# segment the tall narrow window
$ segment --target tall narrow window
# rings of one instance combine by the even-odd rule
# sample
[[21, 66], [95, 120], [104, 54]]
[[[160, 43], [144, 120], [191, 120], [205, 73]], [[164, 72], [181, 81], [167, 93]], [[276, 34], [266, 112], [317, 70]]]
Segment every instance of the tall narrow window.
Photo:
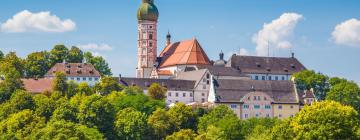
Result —
[[149, 39], [153, 39], [153, 35], [151, 34], [149, 34]]

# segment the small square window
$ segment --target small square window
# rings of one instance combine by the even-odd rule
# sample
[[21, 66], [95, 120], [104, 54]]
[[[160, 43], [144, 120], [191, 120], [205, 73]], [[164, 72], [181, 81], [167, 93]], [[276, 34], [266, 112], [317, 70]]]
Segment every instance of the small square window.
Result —
[[205, 93], [202, 93], [202, 96], [205, 96]]
[[83, 77], [83, 81], [86, 81], [86, 77]]
[[282, 118], [282, 114], [279, 114], [279, 118]]
[[204, 103], [205, 102], [205, 98], [202, 98], [202, 103]]
[[291, 105], [290, 108], [293, 109], [295, 107]]
[[190, 93], [190, 97], [193, 97], [193, 93]]
[[254, 109], [260, 109], [260, 105], [254, 105]]
[[243, 105], [244, 110], [245, 109], [248, 109], [249, 107], [249, 105]]
[[93, 79], [94, 78], [89, 77], [89, 81], [92, 81]]
[[265, 76], [262, 76], [262, 80], [265, 80]]
[[238, 107], [237, 106], [236, 104], [232, 104], [230, 107], [234, 109]]
[[279, 104], [278, 109], [282, 109], [282, 106], [280, 105]]
[[186, 93], [183, 93], [183, 97], [186, 97]]
[[203, 85], [203, 89], [206, 89], [206, 85]]
[[80, 81], [80, 77], [79, 78], [78, 76], [77, 81]]
[[171, 92], [170, 93], [169, 91], [168, 96], [171, 97]]
[[95, 78], [95, 81], [98, 81], [99, 79], [100, 78]]
[[267, 78], [270, 80], [272, 80], [272, 77], [270, 76]]
[[179, 96], [177, 92], [176, 95], [177, 98]]
[[245, 118], [248, 118], [248, 114], [245, 114]]
[[275, 80], [278, 80], [278, 76], [275, 76]]
[[257, 76], [255, 76], [255, 80], [259, 80], [259, 77]]

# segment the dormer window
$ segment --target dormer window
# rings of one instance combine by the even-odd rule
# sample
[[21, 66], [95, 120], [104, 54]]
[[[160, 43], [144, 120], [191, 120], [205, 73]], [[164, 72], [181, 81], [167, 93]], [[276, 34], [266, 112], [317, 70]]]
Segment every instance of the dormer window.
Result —
[[268, 66], [266, 69], [269, 73], [271, 70]]
[[78, 65], [78, 68], [82, 68], [82, 65]]
[[80, 74], [83, 72], [81, 70], [77, 70], [77, 73]]
[[69, 65], [65, 66], [68, 68], [71, 68], [71, 66]]
[[285, 72], [289, 72], [289, 70], [288, 69], [284, 69]]
[[291, 64], [291, 68], [295, 69], [296, 68], [294, 64]]
[[257, 62], [256, 65], [257, 67], [261, 67], [260, 63]]
[[90, 74], [94, 74], [94, 71], [92, 70], [89, 71]]
[[70, 70], [67, 70], [66, 73], [69, 74], [70, 74]]

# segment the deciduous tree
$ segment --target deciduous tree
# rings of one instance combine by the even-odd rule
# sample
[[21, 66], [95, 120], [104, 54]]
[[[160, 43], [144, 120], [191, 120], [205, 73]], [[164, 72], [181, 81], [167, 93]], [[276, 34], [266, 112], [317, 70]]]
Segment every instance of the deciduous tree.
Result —
[[57, 63], [61, 63], [67, 58], [69, 51], [67, 47], [63, 45], [55, 45], [53, 49], [50, 52], [50, 60], [52, 65], [51, 66], [55, 65]]
[[28, 55], [25, 61], [25, 73], [26, 77], [31, 78], [39, 78], [43, 77], [50, 68], [51, 66], [50, 57], [50, 53], [46, 52], [47, 51], [43, 51], [41, 52], [35, 52]]
[[166, 96], [167, 89], [163, 87], [159, 84], [157, 83], [153, 83], [148, 89], [148, 95], [153, 99], [159, 100], [163, 100], [167, 97]]
[[100, 75], [107, 76], [111, 76], [112, 74], [111, 70], [108, 64], [103, 57], [99, 56], [95, 56], [95, 58], [90, 52], [86, 52], [84, 55], [84, 59], [85, 59], [87, 63], [92, 63], [90, 64], [94, 65], [95, 69], [96, 69], [102, 74]]
[[83, 53], [78, 47], [74, 46], [72, 46], [68, 53], [67, 57], [66, 58], [66, 62], [71, 63], [82, 63], [84, 58]]
[[120, 85], [114, 78], [110, 77], [102, 77], [99, 83], [96, 84], [94, 88], [95, 88], [96, 92], [99, 93], [103, 95], [105, 95], [109, 94], [114, 91], [118, 91], [122, 90], [122, 87]]
[[136, 110], [132, 108], [127, 108], [118, 112], [114, 123], [115, 125], [115, 131], [117, 135], [120, 139], [128, 140], [129, 139], [135, 140], [139, 140], [146, 139], [147, 138], [149, 134], [147, 133], [148, 129], [147, 121], [146, 120], [147, 118], [145, 114]]
[[60, 92], [64, 95], [65, 95], [68, 89], [68, 85], [66, 79], [65, 74], [60, 72], [56, 72], [55, 75], [55, 77], [53, 81], [53, 90], [56, 91]]
[[301, 90], [308, 90], [313, 89], [315, 95], [318, 100], [324, 100], [326, 96], [326, 94], [329, 89], [329, 85], [328, 80], [329, 80], [328, 76], [324, 75], [320, 73], [315, 73], [315, 71], [308, 70], [304, 70], [306, 71], [303, 71], [293, 74], [293, 77], [295, 77], [296, 85], [297, 83], [297, 88]]
[[173, 134], [166, 137], [166, 140], [193, 140], [195, 139], [197, 135], [193, 130], [189, 129], [181, 129], [180, 131], [173, 133]]

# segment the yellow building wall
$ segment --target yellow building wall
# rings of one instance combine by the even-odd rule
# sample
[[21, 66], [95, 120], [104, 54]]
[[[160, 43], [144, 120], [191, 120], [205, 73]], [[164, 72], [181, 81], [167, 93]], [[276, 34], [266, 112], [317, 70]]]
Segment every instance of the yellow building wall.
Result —
[[[300, 108], [301, 107], [297, 104], [274, 104], [272, 105], [274, 114], [274, 116], [272, 117], [276, 118], [276, 117], [280, 119], [284, 119], [294, 116], [299, 112]], [[281, 109], [278, 107], [281, 106]]]

